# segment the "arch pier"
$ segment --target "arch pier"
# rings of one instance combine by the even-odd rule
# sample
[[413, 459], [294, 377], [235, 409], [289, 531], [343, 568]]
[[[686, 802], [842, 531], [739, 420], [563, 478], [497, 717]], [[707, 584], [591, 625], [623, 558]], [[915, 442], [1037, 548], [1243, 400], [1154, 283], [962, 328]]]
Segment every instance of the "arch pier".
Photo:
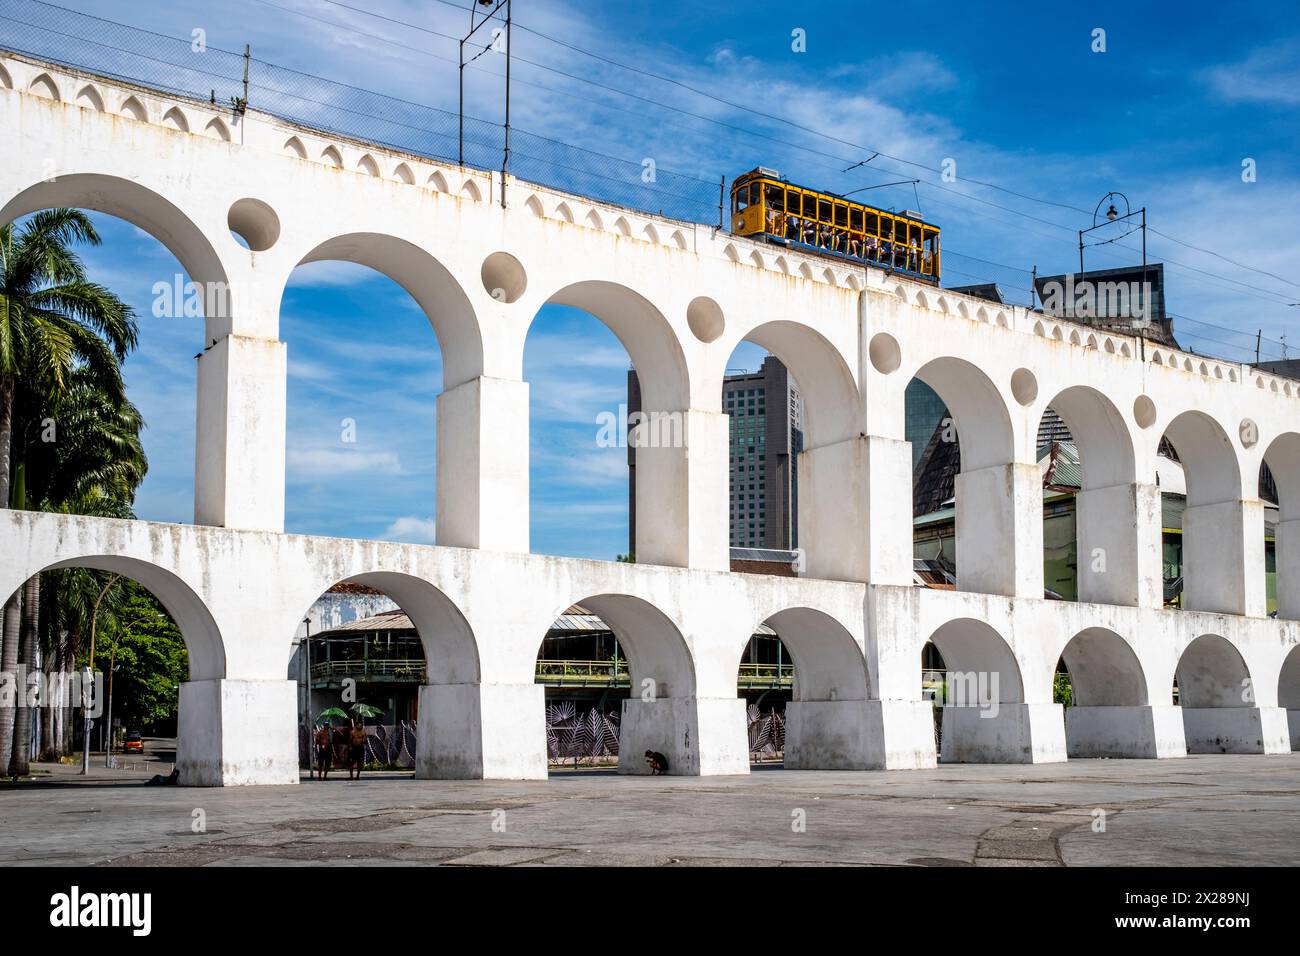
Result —
[[[289, 783], [298, 780], [294, 681], [286, 679], [291, 637], [310, 603], [337, 581], [369, 582], [398, 600], [424, 638], [429, 680], [420, 692], [419, 777], [540, 778], [547, 772], [543, 690], [534, 682], [537, 639], [564, 608], [580, 601], [604, 618], [627, 649], [634, 686], [622, 716], [622, 772], [643, 773], [646, 748], [667, 754], [673, 774], [747, 773], [745, 706], [736, 695], [736, 671], [747, 637], [763, 622], [780, 635], [796, 665], [787, 725], [787, 766], [805, 769], [913, 769], [951, 761], [1042, 762], [1093, 756], [1168, 758], [1191, 752], [1284, 753], [1300, 739], [1300, 382], [856, 266], [765, 246], [740, 237], [290, 123], [252, 108], [242, 112], [0, 52], [0, 125], [13, 139], [0, 173], [0, 222], [64, 204], [116, 215], [149, 232], [176, 256], [203, 304], [192, 320], [199, 356], [194, 523], [175, 525], [0, 510], [0, 598], [42, 569], [80, 563], [123, 571], [157, 593], [185, 634], [193, 670], [181, 690], [179, 762], [186, 785]], [[437, 402], [436, 547], [284, 534], [287, 350], [278, 325], [283, 289], [297, 265], [322, 259], [361, 263], [399, 282], [426, 313], [443, 355], [444, 389]], [[529, 553], [528, 387], [522, 362], [530, 324], [547, 303], [586, 309], [619, 337], [638, 372], [645, 411], [663, 416], [638, 464], [635, 564], [544, 557]], [[764, 346], [787, 364], [804, 400], [803, 449], [796, 462], [802, 571], [794, 578], [731, 573], [728, 546], [728, 423], [720, 398], [728, 360], [742, 340]], [[915, 584], [905, 389], [917, 377], [943, 398], [961, 457], [956, 486], [956, 590]], [[1077, 513], [1079, 602], [1045, 597], [1038, 425], [1049, 406], [1063, 419], [1080, 450], [1082, 477]], [[1183, 581], [1164, 579], [1161, 502], [1185, 498]], [[1275, 609], [1266, 591], [1264, 463], [1277, 489]], [[920, 678], [927, 643], [946, 663], [940, 724]], [[1070, 703], [1056, 702], [1059, 666], [1069, 673]]]

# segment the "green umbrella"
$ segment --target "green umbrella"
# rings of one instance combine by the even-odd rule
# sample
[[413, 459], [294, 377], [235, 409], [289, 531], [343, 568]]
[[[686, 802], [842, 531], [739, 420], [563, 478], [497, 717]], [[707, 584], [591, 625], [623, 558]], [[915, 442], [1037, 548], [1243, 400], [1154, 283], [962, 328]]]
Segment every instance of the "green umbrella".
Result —
[[380, 716], [384, 711], [374, 706], [358, 702], [352, 705], [351, 709], [357, 717], [366, 718]]
[[316, 718], [318, 722], [328, 720], [332, 720], [336, 718], [345, 720], [349, 719], [347, 713], [338, 707], [331, 707], [320, 712]]

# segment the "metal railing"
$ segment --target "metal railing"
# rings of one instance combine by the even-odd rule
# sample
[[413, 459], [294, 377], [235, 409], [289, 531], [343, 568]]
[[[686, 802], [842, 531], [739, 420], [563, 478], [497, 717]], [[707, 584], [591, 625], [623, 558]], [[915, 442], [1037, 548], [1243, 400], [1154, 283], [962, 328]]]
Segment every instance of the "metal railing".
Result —
[[[550, 686], [575, 688], [598, 687], [630, 687], [630, 673], [627, 660], [542, 660], [536, 662], [535, 681]], [[314, 663], [311, 670], [313, 682], [326, 682], [348, 678], [363, 680], [423, 683], [426, 679], [425, 661], [413, 659], [372, 659], [323, 661]], [[792, 687], [794, 672], [793, 664], [746, 664], [739, 666], [737, 685], [739, 690], [786, 688]]]

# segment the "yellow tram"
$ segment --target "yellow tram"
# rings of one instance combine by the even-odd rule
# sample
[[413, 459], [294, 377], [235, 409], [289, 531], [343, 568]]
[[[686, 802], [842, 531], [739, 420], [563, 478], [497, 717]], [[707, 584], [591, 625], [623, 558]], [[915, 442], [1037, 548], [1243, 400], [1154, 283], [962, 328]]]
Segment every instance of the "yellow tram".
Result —
[[775, 243], [874, 265], [938, 284], [940, 275], [940, 228], [924, 221], [917, 214], [889, 212], [835, 195], [785, 182], [776, 171], [759, 167], [736, 178], [731, 186], [732, 232], [737, 235], [759, 237]]

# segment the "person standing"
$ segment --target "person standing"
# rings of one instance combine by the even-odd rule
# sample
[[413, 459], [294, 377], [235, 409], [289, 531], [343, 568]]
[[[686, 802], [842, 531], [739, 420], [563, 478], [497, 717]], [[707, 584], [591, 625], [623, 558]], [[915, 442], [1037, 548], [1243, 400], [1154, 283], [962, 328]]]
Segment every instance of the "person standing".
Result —
[[333, 750], [329, 726], [323, 726], [315, 733], [315, 741], [317, 760], [317, 766], [321, 774], [321, 779], [326, 779], [332, 764]]
[[361, 772], [364, 762], [364, 756], [366, 741], [366, 734], [364, 728], [354, 721], [348, 738], [349, 750], [348, 764], [349, 770], [349, 779], [360, 779]]

